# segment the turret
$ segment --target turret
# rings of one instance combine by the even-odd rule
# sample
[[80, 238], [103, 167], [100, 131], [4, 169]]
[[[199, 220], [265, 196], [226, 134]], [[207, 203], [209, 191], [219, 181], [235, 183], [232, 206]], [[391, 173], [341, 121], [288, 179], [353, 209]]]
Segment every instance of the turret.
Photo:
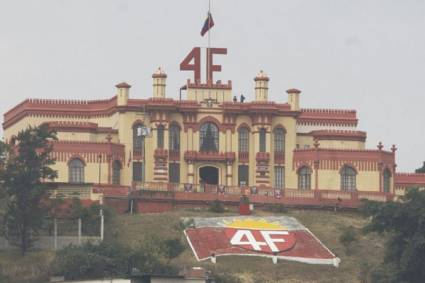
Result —
[[264, 102], [268, 101], [268, 83], [269, 79], [267, 75], [261, 70], [259, 74], [254, 78], [255, 84], [255, 101]]
[[132, 86], [126, 83], [127, 82], [123, 82], [121, 83], [116, 85], [117, 91], [117, 105], [120, 106], [126, 106], [128, 102], [129, 96], [129, 90], [131, 87]]
[[165, 94], [166, 80], [167, 76], [165, 72], [160, 68], [159, 67], [152, 76], [153, 80], [153, 97], [156, 98], [165, 98]]
[[300, 110], [299, 99], [299, 95], [301, 92], [300, 90], [296, 89], [292, 88], [294, 89], [289, 89], [286, 91], [288, 94], [288, 102], [292, 111], [298, 111]]

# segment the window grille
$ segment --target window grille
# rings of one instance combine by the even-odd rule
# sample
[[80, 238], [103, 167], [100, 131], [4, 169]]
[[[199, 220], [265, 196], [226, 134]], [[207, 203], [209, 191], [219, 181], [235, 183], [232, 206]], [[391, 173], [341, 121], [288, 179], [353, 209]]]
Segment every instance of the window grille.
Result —
[[72, 183], [84, 183], [84, 163], [80, 159], [76, 158], [69, 162], [69, 182]]
[[121, 163], [117, 160], [116, 159], [113, 163], [112, 182], [113, 185], [120, 185], [121, 167]]
[[238, 148], [239, 152], [249, 152], [249, 132], [247, 128], [243, 128], [239, 129], [239, 143], [238, 141], [239, 146]]
[[274, 151], [279, 153], [283, 153], [285, 150], [285, 133], [284, 129], [280, 128], [276, 128], [274, 132]]
[[249, 184], [249, 166], [247, 165], [239, 165], [238, 168], [238, 184], [241, 186], [248, 186]]
[[284, 189], [285, 185], [284, 178], [284, 167], [282, 166], [275, 166], [274, 169], [275, 187], [276, 188], [280, 189]]
[[143, 182], [144, 180], [144, 168], [143, 162], [133, 162], [133, 181], [139, 182]]
[[298, 188], [302, 190], [310, 190], [311, 188], [311, 169], [305, 166], [301, 168], [298, 173]]
[[170, 163], [169, 166], [169, 179], [170, 183], [180, 183], [180, 164], [178, 163]]
[[383, 173], [383, 191], [387, 193], [389, 193], [391, 188], [391, 174], [390, 170], [386, 169], [385, 169]]
[[344, 191], [355, 191], [356, 189], [356, 172], [352, 167], [348, 166], [345, 165], [341, 170], [341, 190]]
[[262, 128], [261, 130], [260, 128], [259, 135], [259, 152], [266, 152], [266, 129]]
[[203, 152], [218, 152], [219, 146], [219, 134], [218, 127], [214, 124], [210, 122], [207, 122], [202, 125], [200, 129], [200, 151]]

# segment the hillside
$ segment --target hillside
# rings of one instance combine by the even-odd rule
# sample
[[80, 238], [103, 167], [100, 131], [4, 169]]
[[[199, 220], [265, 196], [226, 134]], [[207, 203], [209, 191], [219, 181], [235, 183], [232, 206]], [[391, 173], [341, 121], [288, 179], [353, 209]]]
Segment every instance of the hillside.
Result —
[[[295, 217], [315, 234], [329, 249], [340, 257], [342, 262], [339, 268], [328, 266], [310, 265], [285, 261], [279, 261], [278, 265], [273, 265], [270, 258], [248, 257], [218, 257], [216, 266], [209, 262], [197, 262], [190, 249], [181, 231], [180, 221], [181, 217], [202, 216], [207, 217], [233, 215], [232, 213], [218, 214], [205, 211], [195, 211], [183, 210], [164, 214], [122, 215], [116, 216], [107, 227], [106, 241], [115, 240], [136, 247], [145, 239], [163, 239], [180, 237], [184, 243], [186, 248], [182, 255], [172, 261], [174, 265], [181, 267], [188, 266], [202, 266], [210, 270], [214, 269], [218, 274], [232, 274], [237, 276], [245, 282], [361, 282], [370, 267], [381, 261], [383, 254], [383, 241], [378, 235], [360, 235], [360, 240], [354, 244], [352, 254], [347, 257], [344, 247], [340, 244], [338, 239], [344, 228], [351, 225], [357, 228], [361, 228], [366, 220], [356, 213], [324, 211], [290, 210], [286, 215]], [[272, 215], [267, 212], [257, 212], [256, 215]]]

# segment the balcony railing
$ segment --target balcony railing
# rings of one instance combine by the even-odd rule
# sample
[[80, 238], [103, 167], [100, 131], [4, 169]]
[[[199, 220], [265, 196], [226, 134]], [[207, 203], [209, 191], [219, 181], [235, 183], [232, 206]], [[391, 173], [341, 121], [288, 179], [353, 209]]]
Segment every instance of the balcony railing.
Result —
[[270, 158], [270, 154], [267, 152], [257, 152], [256, 157], [256, 161], [259, 162], [269, 162]]
[[133, 149], [133, 159], [135, 160], [139, 160], [143, 159], [143, 149]]
[[284, 164], [285, 162], [285, 153], [282, 151], [275, 151], [274, 154], [274, 160], [275, 164]]
[[161, 148], [157, 148], [156, 150], [155, 148], [154, 154], [154, 158], [157, 159], [167, 159], [168, 155], [168, 150]]
[[169, 153], [169, 159], [172, 161], [179, 161], [180, 159], [180, 151], [176, 150], [170, 150]]
[[238, 158], [240, 163], [248, 163], [249, 161], [249, 152], [238, 152]]
[[233, 162], [235, 159], [235, 153], [233, 152], [206, 152], [190, 151], [186, 151], [184, 155], [185, 162], [186, 161], [202, 161], [223, 162]]

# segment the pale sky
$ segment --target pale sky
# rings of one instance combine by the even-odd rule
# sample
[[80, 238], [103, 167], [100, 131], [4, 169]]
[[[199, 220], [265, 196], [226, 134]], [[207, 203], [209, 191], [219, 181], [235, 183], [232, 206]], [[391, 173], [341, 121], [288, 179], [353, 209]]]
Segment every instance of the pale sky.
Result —
[[[222, 64], [223, 71], [214, 79], [232, 80], [234, 95], [242, 93], [251, 101], [254, 93], [254, 76], [262, 69], [270, 76], [269, 99], [280, 102], [287, 101], [285, 89], [296, 88], [301, 89], [301, 106], [307, 108], [335, 108], [356, 109], [360, 121], [358, 129], [368, 132], [367, 145], [375, 150], [377, 142], [382, 141], [387, 150], [393, 143], [398, 147], [397, 156], [398, 171], [410, 171], [421, 166], [425, 155], [425, 1], [421, 0], [290, 0], [265, 0], [261, 1], [241, 0], [212, 0], [212, 13], [215, 23], [211, 33], [213, 47], [228, 47], [228, 56], [217, 56], [216, 62]], [[3, 113], [26, 98], [99, 99], [115, 96], [115, 84], [125, 80], [132, 85], [131, 98], [150, 98], [152, 91], [151, 75], [159, 65], [168, 73], [167, 96], [177, 98], [179, 89], [192, 74], [179, 71], [179, 63], [194, 46], [207, 46], [207, 38], [199, 36], [208, 7], [208, 0], [169, 0], [155, 1], [133, 0], [0, 0], [0, 75], [1, 97], [0, 112]]]

